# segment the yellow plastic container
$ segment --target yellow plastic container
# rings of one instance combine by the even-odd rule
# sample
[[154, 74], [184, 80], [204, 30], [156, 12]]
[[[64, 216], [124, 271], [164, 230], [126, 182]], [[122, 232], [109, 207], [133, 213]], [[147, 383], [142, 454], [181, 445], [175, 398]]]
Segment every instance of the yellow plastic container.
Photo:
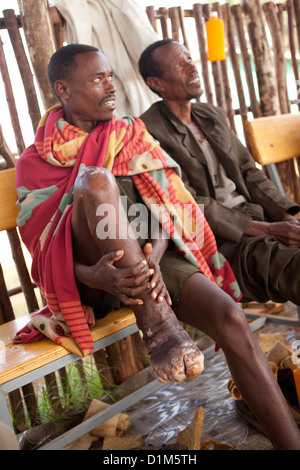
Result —
[[205, 23], [206, 27], [207, 43], [208, 53], [207, 57], [208, 61], [214, 62], [220, 60], [225, 60], [225, 47], [224, 34], [223, 21], [218, 18], [217, 14], [212, 13], [209, 20]]

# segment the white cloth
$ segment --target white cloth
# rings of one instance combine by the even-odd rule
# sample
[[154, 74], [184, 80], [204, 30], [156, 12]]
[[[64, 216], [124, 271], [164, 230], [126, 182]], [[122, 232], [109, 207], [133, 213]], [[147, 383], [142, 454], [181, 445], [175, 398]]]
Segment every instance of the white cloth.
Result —
[[128, 115], [138, 116], [147, 110], [150, 105], [157, 100], [157, 96], [147, 87], [138, 71], [138, 61], [141, 53], [148, 45], [159, 39], [150, 23], [146, 13], [135, 0], [52, 0], [51, 4], [55, 6], [66, 21], [67, 43], [78, 43], [91, 45], [98, 48], [108, 59], [114, 74], [114, 83], [117, 89], [116, 109], [119, 116]]

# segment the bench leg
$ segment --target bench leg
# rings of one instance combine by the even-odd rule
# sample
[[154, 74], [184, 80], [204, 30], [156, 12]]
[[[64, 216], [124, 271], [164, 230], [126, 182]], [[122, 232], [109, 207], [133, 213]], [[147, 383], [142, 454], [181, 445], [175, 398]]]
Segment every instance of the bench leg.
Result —
[[8, 408], [6, 400], [6, 393], [0, 387], [0, 421], [4, 422], [7, 425], [13, 430], [13, 426], [12, 421]]

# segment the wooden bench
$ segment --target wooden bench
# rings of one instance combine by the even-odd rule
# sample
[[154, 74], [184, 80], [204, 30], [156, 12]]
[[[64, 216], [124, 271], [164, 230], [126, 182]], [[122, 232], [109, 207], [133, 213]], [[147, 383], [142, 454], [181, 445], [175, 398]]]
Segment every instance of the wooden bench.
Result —
[[[65, 348], [57, 345], [47, 338], [32, 344], [17, 345], [13, 343], [14, 334], [27, 323], [31, 316], [24, 316], [19, 319], [14, 320], [0, 326], [0, 337], [4, 343], [3, 348], [0, 344], [0, 419], [11, 427], [11, 420], [7, 405], [6, 394], [11, 391], [74, 362], [78, 360], [78, 356], [67, 352]], [[166, 385], [154, 379], [115, 403], [103, 411], [86, 420], [39, 448], [41, 450], [56, 450], [61, 449], [78, 438], [95, 428], [95, 427], [150, 395], [156, 392]], [[128, 308], [124, 308], [117, 311], [112, 312], [105, 318], [97, 321], [95, 326], [91, 330], [94, 341], [95, 352], [137, 331], [134, 313]], [[252, 331], [259, 329], [265, 324], [267, 318], [261, 318], [251, 322], [249, 326]], [[203, 351], [205, 361], [215, 354], [215, 346], [213, 345]]]
[[[29, 315], [24, 316], [1, 325], [0, 332], [0, 420], [12, 427], [12, 422], [7, 403], [6, 394], [72, 363], [79, 360], [78, 356], [69, 352], [64, 348], [46, 338], [31, 344], [14, 344], [13, 339], [17, 331], [25, 325], [30, 319]], [[157, 390], [163, 385], [156, 380], [153, 381], [114, 404], [106, 410], [85, 421], [52, 441], [42, 448], [49, 449], [60, 449], [116, 414], [123, 411], [135, 403]], [[125, 308], [113, 312], [103, 319], [97, 320], [96, 325], [91, 329], [95, 352], [138, 331], [135, 321], [135, 316], [130, 308]]]

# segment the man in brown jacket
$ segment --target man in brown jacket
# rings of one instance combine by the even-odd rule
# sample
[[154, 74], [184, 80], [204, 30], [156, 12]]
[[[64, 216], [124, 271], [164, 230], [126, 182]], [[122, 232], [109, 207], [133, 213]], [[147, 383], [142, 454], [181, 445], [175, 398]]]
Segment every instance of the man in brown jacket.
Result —
[[163, 99], [151, 106], [141, 117], [150, 133], [158, 140], [164, 149], [182, 168], [182, 179], [198, 203], [204, 205], [205, 215], [216, 237], [219, 249], [230, 262], [241, 288], [244, 301], [254, 300], [264, 302], [270, 299], [277, 302], [291, 301], [300, 305], [300, 221], [293, 216], [299, 212], [300, 207], [279, 192], [261, 170], [257, 169], [251, 155], [229, 128], [224, 111], [220, 108], [204, 103], [194, 103], [190, 100], [200, 97], [202, 93], [198, 71], [185, 46], [166, 38], [149, 46], [143, 53], [140, 59], [140, 72], [148, 86]]

